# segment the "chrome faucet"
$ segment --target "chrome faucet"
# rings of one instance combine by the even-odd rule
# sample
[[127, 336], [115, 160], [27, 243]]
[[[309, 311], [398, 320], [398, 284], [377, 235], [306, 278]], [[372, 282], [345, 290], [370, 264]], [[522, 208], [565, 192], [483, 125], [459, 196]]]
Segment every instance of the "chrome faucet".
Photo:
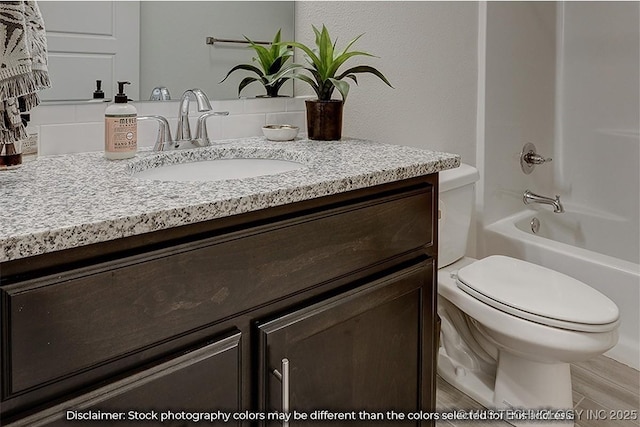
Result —
[[[157, 138], [153, 151], [165, 151], [171, 149], [202, 147], [210, 145], [206, 124], [207, 118], [214, 116], [222, 116], [230, 114], [226, 111], [222, 112], [217, 112], [211, 111], [211, 106], [209, 100], [206, 95], [202, 90], [196, 88], [185, 91], [180, 102], [180, 115], [178, 119], [178, 126], [175, 140], [172, 140], [168, 121], [164, 117], [156, 115], [142, 116], [138, 116], [137, 120], [152, 120], [157, 121], [159, 125]], [[199, 111], [206, 111], [198, 119], [195, 139], [192, 137], [189, 122], [189, 101], [191, 96], [195, 97]]]
[[535, 203], [552, 205], [554, 209], [554, 213], [563, 213], [564, 209], [560, 201], [560, 196], [556, 195], [555, 199], [539, 195], [534, 193], [529, 190], [526, 190], [523, 195], [523, 200], [524, 204], [530, 204]]
[[189, 122], [189, 105], [190, 97], [193, 96], [197, 103], [198, 112], [210, 111], [212, 109], [207, 95], [200, 89], [195, 88], [193, 89], [188, 89], [183, 93], [180, 104], [179, 116], [176, 134], [175, 141], [178, 144], [186, 141], [191, 142], [193, 138], [192, 137]]

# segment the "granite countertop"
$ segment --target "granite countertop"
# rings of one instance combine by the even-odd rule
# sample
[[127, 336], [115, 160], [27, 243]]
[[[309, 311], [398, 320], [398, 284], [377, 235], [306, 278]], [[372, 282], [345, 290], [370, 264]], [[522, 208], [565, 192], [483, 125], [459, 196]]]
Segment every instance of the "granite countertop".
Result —
[[[71, 248], [305, 200], [437, 172], [459, 166], [460, 159], [458, 155], [354, 139], [330, 142], [299, 140], [288, 142], [270, 142], [261, 136], [228, 141], [206, 148], [158, 153], [143, 151], [130, 160], [109, 161], [99, 152], [43, 157], [14, 170], [0, 171], [0, 262]], [[300, 162], [308, 167], [275, 175], [211, 182], [183, 182], [142, 180], [132, 176], [133, 172], [168, 163], [217, 158], [273, 158]]]

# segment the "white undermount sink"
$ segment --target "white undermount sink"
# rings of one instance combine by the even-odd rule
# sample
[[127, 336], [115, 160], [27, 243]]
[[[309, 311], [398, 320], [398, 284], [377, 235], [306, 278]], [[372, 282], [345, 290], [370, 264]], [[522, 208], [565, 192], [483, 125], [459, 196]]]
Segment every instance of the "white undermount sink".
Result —
[[136, 178], [152, 180], [185, 182], [194, 181], [216, 181], [248, 178], [266, 175], [272, 175], [304, 168], [304, 164], [292, 161], [275, 159], [241, 158], [220, 159], [196, 161], [183, 163], [164, 165], [147, 169], [133, 174]]

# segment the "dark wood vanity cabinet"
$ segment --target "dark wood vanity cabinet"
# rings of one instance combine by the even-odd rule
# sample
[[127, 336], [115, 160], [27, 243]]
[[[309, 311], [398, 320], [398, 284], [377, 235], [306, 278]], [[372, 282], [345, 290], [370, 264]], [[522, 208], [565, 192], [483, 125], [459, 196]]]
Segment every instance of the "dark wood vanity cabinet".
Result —
[[[350, 413], [416, 412], [434, 410], [435, 394], [436, 319], [437, 178], [436, 174], [215, 220], [4, 263], [0, 266], [2, 425], [77, 425], [71, 416], [90, 413], [124, 414], [118, 425], [139, 424], [132, 416], [159, 416], [165, 411], [241, 414], [222, 425], [279, 424], [256, 419], [257, 415], [287, 409], [308, 414], [316, 410]], [[188, 425], [188, 421], [177, 419], [162, 425]], [[283, 360], [289, 371], [283, 378]], [[362, 420], [354, 424], [369, 425], [370, 421]], [[93, 421], [96, 426], [110, 422]]]
[[[423, 261], [352, 290], [259, 325], [260, 337], [260, 378], [264, 380], [260, 395], [263, 411], [280, 411], [285, 405], [302, 413], [311, 414], [318, 409], [347, 415], [348, 424], [367, 426], [381, 413], [391, 410], [404, 413], [417, 412], [423, 407], [429, 407], [430, 392], [422, 389], [422, 384], [429, 384], [429, 373], [421, 371], [422, 342], [430, 342], [430, 332], [421, 326], [429, 323], [422, 308], [430, 304], [429, 291], [433, 273], [430, 261]], [[288, 364], [289, 375], [283, 379], [283, 363]]]
[[[233, 335], [194, 349], [86, 393], [9, 425], [76, 426], [80, 424], [138, 426], [144, 423], [172, 426], [184, 426], [187, 422], [181, 412], [199, 413], [212, 411], [212, 401], [218, 410], [228, 412], [238, 412], [240, 408], [240, 332]], [[169, 416], [169, 411], [176, 415]]]

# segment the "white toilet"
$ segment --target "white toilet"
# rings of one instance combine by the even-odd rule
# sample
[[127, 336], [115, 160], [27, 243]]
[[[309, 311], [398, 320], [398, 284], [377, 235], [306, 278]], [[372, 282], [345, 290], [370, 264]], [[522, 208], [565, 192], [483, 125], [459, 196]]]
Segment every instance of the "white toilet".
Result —
[[[479, 178], [477, 169], [463, 164], [458, 168], [440, 173], [440, 215], [439, 232], [438, 311], [442, 324], [438, 364], [438, 373], [448, 382], [488, 408], [549, 409], [569, 409], [573, 408], [570, 369], [570, 363], [586, 360], [603, 353], [617, 344], [619, 317], [618, 307], [607, 297], [585, 284], [565, 275], [537, 265], [505, 256], [492, 256], [479, 260], [464, 257], [474, 204], [474, 184]], [[525, 422], [510, 422], [516, 425], [529, 425]], [[546, 424], [537, 422], [530, 424], [540, 426]]]

